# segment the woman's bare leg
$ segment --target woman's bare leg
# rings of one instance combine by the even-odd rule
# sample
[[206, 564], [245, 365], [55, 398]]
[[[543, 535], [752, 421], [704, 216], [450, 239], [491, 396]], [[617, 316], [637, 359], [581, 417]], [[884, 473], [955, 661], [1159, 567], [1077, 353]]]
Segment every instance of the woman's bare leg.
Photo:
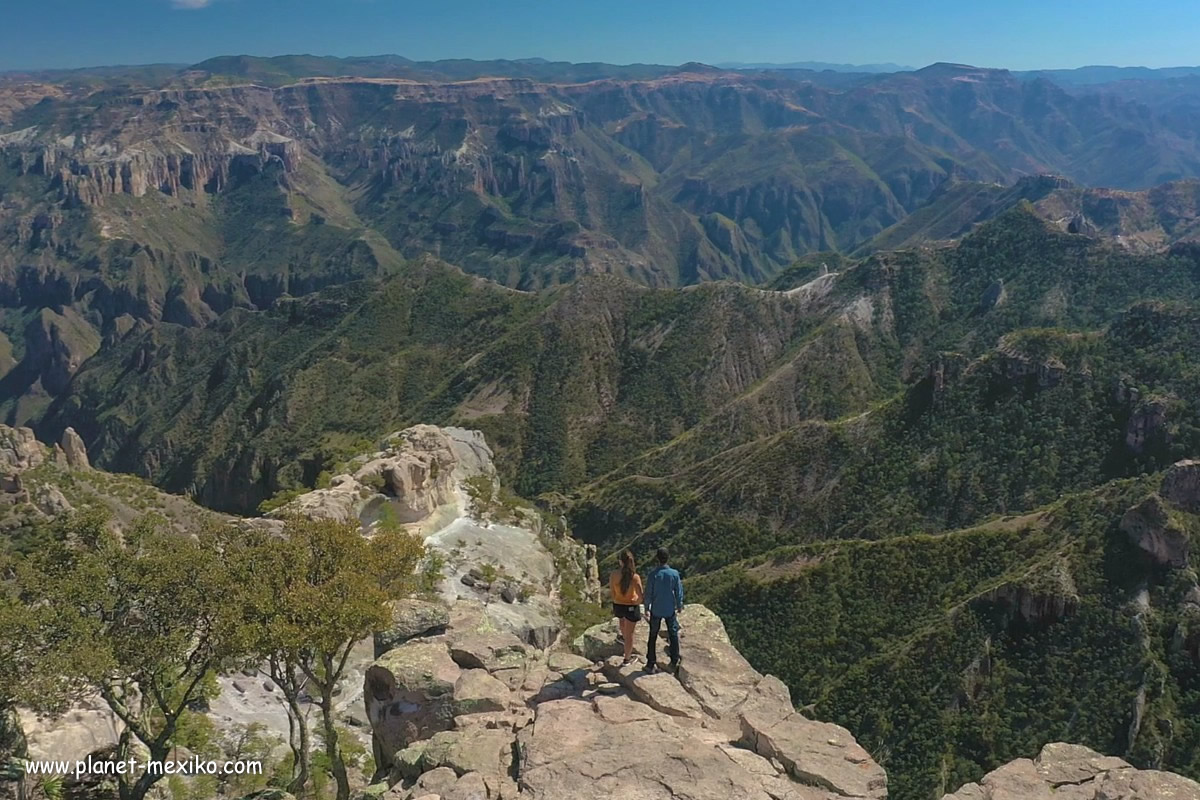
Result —
[[636, 623], [624, 618], [619, 619], [624, 647], [624, 660], [629, 661], [632, 656]]

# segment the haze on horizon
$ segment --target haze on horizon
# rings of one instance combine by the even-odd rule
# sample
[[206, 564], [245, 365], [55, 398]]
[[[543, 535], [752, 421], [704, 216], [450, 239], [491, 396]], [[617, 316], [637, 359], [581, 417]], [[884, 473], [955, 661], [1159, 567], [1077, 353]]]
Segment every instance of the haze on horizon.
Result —
[[9, 0], [0, 29], [0, 71], [69, 68], [124, 64], [195, 63], [217, 55], [274, 55], [307, 53], [342, 57], [397, 53], [415, 60], [540, 58], [577, 62], [681, 64], [687, 62], [897, 64], [918, 67], [941, 61], [1020, 70], [1074, 68], [1087, 65], [1166, 67], [1196, 64], [1194, 43], [1200, 36], [1200, 6], [1185, 0], [1164, 0], [1135, 4], [1118, 0], [1065, 0], [1049, 10], [1038, 0], [986, 1], [973, 4], [932, 0], [903, 4], [880, 0], [810, 3], [750, 0], [735, 4], [710, 0], [660, 0], [651, 6], [627, 0], [600, 3], [533, 1], [518, 5], [474, 0], [448, 0], [418, 5], [397, 0], [108, 0], [102, 4], [75, 0]]

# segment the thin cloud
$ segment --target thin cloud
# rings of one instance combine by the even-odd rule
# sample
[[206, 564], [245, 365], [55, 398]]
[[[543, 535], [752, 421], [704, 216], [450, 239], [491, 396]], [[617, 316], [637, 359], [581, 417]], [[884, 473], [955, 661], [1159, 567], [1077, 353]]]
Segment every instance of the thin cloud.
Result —
[[171, 0], [172, 6], [177, 9], [199, 9], [204, 8], [210, 5], [213, 0]]

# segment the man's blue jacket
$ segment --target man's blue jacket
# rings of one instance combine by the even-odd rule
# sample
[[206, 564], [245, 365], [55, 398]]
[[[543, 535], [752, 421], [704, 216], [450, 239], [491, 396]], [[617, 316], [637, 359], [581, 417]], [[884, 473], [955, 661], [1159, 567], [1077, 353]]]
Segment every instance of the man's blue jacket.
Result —
[[650, 615], [661, 617], [672, 617], [682, 608], [684, 601], [684, 593], [680, 576], [675, 569], [665, 565], [658, 567], [650, 573], [645, 590], [645, 608]]

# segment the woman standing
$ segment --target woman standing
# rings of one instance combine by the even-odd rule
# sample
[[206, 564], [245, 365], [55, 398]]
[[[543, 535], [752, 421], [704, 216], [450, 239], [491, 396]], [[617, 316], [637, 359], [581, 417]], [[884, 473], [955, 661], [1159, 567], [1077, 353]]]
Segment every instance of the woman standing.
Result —
[[627, 665], [633, 661], [633, 647], [636, 625], [641, 619], [641, 605], [644, 599], [642, 578], [637, 574], [633, 553], [629, 550], [624, 550], [619, 558], [620, 568], [610, 575], [610, 587], [612, 598], [614, 616], [618, 618], [624, 646], [624, 657], [623, 664]]

